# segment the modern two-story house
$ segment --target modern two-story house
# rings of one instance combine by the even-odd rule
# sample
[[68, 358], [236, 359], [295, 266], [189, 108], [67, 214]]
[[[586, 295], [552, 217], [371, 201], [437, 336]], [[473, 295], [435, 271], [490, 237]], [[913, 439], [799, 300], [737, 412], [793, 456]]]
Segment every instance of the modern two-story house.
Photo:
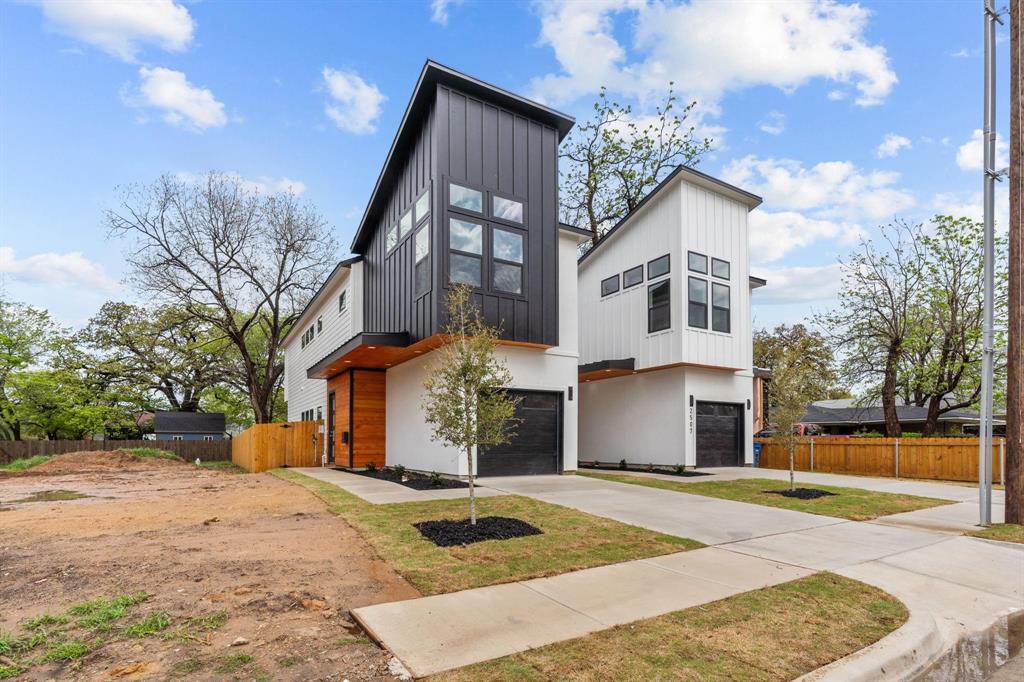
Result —
[[577, 247], [589, 234], [558, 222], [558, 146], [575, 122], [568, 116], [438, 64], [428, 61], [421, 73], [350, 247], [354, 256], [340, 263], [308, 306], [285, 343], [285, 394], [290, 420], [324, 419], [324, 458], [338, 467], [401, 465], [413, 470], [459, 475], [469, 474], [463, 455], [433, 440], [422, 411], [423, 381], [443, 337], [445, 295], [453, 283], [470, 284], [487, 321], [501, 328], [500, 352], [514, 377], [508, 389], [521, 396], [518, 433], [511, 443], [478, 454], [478, 475], [557, 473], [577, 468]]
[[759, 197], [688, 167], [679, 166], [579, 260], [580, 388], [580, 451], [582, 460], [695, 467], [744, 465], [751, 462], [754, 413], [762, 396], [753, 394], [751, 291], [766, 282], [749, 276], [748, 213], [762, 202]]

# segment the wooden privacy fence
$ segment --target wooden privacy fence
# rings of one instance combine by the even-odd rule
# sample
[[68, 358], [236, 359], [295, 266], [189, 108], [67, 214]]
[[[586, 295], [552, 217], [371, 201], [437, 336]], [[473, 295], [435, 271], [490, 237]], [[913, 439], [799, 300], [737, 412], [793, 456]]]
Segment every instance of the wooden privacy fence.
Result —
[[233, 438], [231, 449], [231, 459], [237, 465], [253, 473], [257, 473], [284, 466], [295, 467], [307, 467], [320, 466], [323, 449], [323, 435], [321, 431], [322, 420], [262, 424], [256, 424]]
[[227, 460], [231, 459], [231, 444], [229, 440], [207, 441], [174, 441], [138, 440], [46, 440], [0, 441], [0, 464], [6, 464], [12, 461], [37, 455], [50, 455], [84, 451], [100, 451], [139, 447], [155, 448], [170, 451], [188, 461], [198, 458], [204, 461]]
[[[817, 437], [801, 440], [796, 447], [794, 457], [796, 470], [887, 477], [978, 482], [979, 438], [839, 438]], [[787, 446], [764, 439], [756, 439], [761, 445], [760, 467], [789, 470], [789, 455]], [[993, 439], [992, 454], [993, 481], [1002, 483], [1005, 475], [1003, 461], [1005, 450], [1004, 439]]]

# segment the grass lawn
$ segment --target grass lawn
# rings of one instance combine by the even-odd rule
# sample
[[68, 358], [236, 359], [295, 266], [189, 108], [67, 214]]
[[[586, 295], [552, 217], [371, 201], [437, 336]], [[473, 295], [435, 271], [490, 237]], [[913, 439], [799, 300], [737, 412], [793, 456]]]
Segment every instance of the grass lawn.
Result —
[[968, 533], [973, 536], [986, 539], [1018, 543], [1024, 543], [1024, 525], [1014, 524], [993, 524], [993, 525]]
[[132, 447], [122, 449], [141, 458], [155, 458], [177, 460], [182, 460], [179, 456], [172, 452], [154, 447]]
[[869, 520], [883, 516], [949, 504], [954, 502], [930, 498], [871, 491], [855, 488], [802, 484], [796, 487], [809, 487], [830, 492], [836, 495], [809, 500], [785, 497], [771, 492], [789, 489], [789, 482], [769, 479], [748, 479], [686, 483], [656, 478], [580, 471], [578, 474], [613, 481], [781, 508], [859, 521]]
[[511, 680], [791, 680], [875, 642], [904, 623], [908, 614], [902, 603], [879, 589], [831, 573], [820, 573], [805, 578], [589, 635], [438, 675], [429, 679], [456, 682]]
[[369, 541], [381, 556], [424, 594], [435, 594], [562, 573], [597, 566], [698, 548], [702, 544], [692, 540], [665, 535], [567, 508], [519, 496], [477, 498], [477, 516], [501, 515], [523, 520], [541, 529], [543, 534], [501, 541], [487, 541], [459, 547], [441, 548], [422, 537], [412, 524], [420, 521], [442, 519], [463, 519], [468, 517], [468, 499], [373, 505], [335, 486], [287, 469], [271, 472], [286, 480], [305, 487], [323, 500], [331, 511], [343, 517]]
[[44, 463], [51, 459], [53, 455], [36, 455], [32, 457], [17, 459], [7, 464], [0, 465], [0, 470], [7, 471], [17, 472], [26, 470]]

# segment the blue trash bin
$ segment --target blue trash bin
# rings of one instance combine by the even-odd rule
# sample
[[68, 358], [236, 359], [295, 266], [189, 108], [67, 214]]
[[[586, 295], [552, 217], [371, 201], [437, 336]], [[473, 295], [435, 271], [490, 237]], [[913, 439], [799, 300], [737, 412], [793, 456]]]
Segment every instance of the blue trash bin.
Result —
[[763, 444], [758, 442], [753, 443], [753, 467], [760, 467], [760, 459], [761, 451]]

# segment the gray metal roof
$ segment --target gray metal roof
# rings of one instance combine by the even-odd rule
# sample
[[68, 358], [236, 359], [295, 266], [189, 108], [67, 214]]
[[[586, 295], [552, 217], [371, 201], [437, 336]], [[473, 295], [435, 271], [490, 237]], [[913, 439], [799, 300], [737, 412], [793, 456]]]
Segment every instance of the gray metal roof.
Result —
[[[865, 406], [829, 407], [816, 403], [809, 406], [801, 421], [823, 425], [834, 424], [852, 425], [867, 424], [880, 424], [885, 422], [883, 407], [874, 405]], [[927, 418], [928, 408], [914, 405], [898, 405], [896, 408], [898, 420], [902, 423], [926, 422]], [[976, 423], [979, 419], [978, 413], [966, 410], [952, 410], [939, 416], [939, 422]]]
[[226, 429], [226, 421], [224, 413], [208, 413], [165, 411], [156, 411], [154, 417], [154, 433], [199, 433], [222, 434]]

